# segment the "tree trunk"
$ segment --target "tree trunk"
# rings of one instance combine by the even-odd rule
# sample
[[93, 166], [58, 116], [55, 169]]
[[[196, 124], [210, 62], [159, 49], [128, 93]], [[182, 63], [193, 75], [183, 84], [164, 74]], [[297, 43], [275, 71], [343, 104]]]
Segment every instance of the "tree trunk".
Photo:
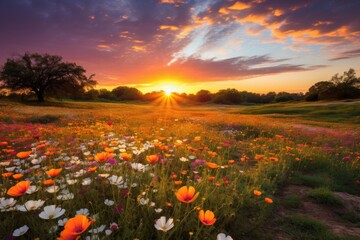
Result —
[[44, 98], [44, 92], [42, 91], [38, 91], [36, 92], [35, 92], [38, 99], [38, 102], [44, 102], [45, 101]]

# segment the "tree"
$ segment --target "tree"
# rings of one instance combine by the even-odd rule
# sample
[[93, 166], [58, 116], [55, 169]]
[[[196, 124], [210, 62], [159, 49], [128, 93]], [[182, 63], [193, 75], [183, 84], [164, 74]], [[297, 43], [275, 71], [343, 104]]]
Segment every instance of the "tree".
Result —
[[212, 100], [212, 96], [210, 92], [211, 91], [205, 90], [201, 90], [196, 93], [196, 101], [201, 102], [208, 102]]
[[341, 77], [337, 74], [336, 74], [331, 78], [330, 82], [331, 82], [335, 85], [338, 99], [356, 98], [360, 97], [360, 78], [357, 78], [356, 75], [355, 70], [350, 68], [346, 73], [345, 71]]
[[142, 92], [137, 89], [132, 87], [120, 86], [116, 88], [115, 87], [112, 91], [112, 94], [116, 96], [117, 100], [141, 100], [143, 95]]
[[215, 94], [214, 101], [215, 103], [224, 104], [239, 104], [243, 102], [243, 99], [241, 93], [237, 90], [233, 88], [234, 89], [227, 88], [229, 89], [224, 89], [220, 90]]
[[349, 69], [346, 73], [345, 71], [342, 76], [336, 74], [328, 81], [322, 81], [317, 83], [312, 86], [306, 94], [305, 100], [309, 101], [323, 100], [336, 99], [345, 99], [349, 98], [351, 99], [360, 97], [360, 78], [356, 78], [356, 74], [353, 69]]
[[5, 63], [0, 73], [0, 87], [14, 91], [30, 90], [35, 93], [39, 102], [44, 102], [46, 94], [65, 92], [74, 92], [78, 90], [92, 89], [91, 88], [98, 83], [92, 79], [93, 75], [86, 77], [84, 68], [73, 63], [63, 62], [62, 57], [55, 55], [32, 53], [33, 54], [27, 53], [16, 59], [8, 59]]

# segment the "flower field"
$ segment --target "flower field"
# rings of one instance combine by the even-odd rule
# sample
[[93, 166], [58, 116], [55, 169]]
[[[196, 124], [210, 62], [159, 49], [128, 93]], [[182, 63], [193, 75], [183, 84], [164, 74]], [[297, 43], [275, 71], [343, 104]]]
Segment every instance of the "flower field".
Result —
[[359, 128], [355, 125], [306, 122], [295, 118], [287, 119], [235, 114], [233, 108], [201, 107], [168, 107], [164, 106], [99, 103], [68, 103], [60, 106], [44, 106], [38, 107], [15, 104], [3, 104], [0, 108], [0, 223], [0, 239], [96, 239], [263, 239], [270, 234], [272, 217], [280, 201], [281, 187], [305, 172], [313, 176], [321, 172], [327, 175], [329, 189], [360, 196], [360, 175]]

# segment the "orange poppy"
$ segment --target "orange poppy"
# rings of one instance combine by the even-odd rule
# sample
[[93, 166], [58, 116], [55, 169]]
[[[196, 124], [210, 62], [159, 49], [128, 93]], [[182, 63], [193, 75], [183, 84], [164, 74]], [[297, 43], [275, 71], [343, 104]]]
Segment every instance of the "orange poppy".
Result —
[[105, 147], [105, 149], [104, 150], [109, 153], [113, 153], [114, 151], [114, 149], [113, 148]]
[[80, 214], [72, 218], [67, 221], [64, 227], [64, 229], [60, 234], [60, 238], [57, 239], [66, 240], [79, 239], [80, 235], [89, 228], [89, 226], [94, 222], [90, 220], [84, 215]]
[[150, 155], [146, 156], [146, 160], [150, 163], [154, 163], [158, 161], [159, 160], [159, 156], [155, 154], [154, 155]]
[[87, 169], [89, 170], [87, 171], [91, 172], [95, 172], [97, 168], [97, 166], [95, 166]]
[[182, 181], [174, 181], [175, 185], [181, 185], [182, 183]]
[[4, 141], [2, 142], [0, 142], [0, 146], [4, 146], [8, 145], [8, 142]]
[[219, 168], [219, 165], [215, 163], [210, 162], [206, 162], [206, 164], [209, 168], [214, 169], [215, 169]]
[[216, 221], [216, 220], [215, 216], [213, 212], [209, 210], [205, 210], [207, 211], [205, 213], [204, 210], [200, 210], [199, 214], [199, 218], [201, 222], [205, 225], [209, 226], [214, 224]]
[[17, 180], [18, 179], [22, 178], [23, 176], [23, 174], [20, 173], [12, 175], [13, 178]]
[[114, 155], [114, 154], [106, 152], [100, 152], [102, 153], [97, 153], [95, 156], [95, 160], [98, 162], [105, 162], [108, 158], [112, 158]]
[[44, 180], [43, 183], [45, 185], [53, 185], [55, 183], [53, 179], [46, 179], [48, 180]]
[[22, 159], [25, 158], [29, 157], [29, 155], [33, 152], [31, 151], [27, 151], [25, 152], [21, 152], [17, 153], [16, 157], [17, 155], [17, 157]]
[[21, 181], [14, 186], [10, 188], [7, 192], [8, 195], [16, 197], [24, 195], [29, 188], [30, 186], [30, 181]]
[[235, 163], [235, 160], [230, 160], [227, 162], [231, 165]]
[[6, 178], [12, 176], [13, 174], [13, 172], [5, 172], [7, 173], [3, 173], [2, 176]]
[[128, 161], [130, 158], [131, 160], [132, 154], [129, 154], [124, 152], [120, 154], [121, 158], [126, 161]]
[[198, 191], [195, 195], [195, 188], [191, 186], [190, 187], [184, 186], [180, 188], [175, 194], [178, 200], [185, 203], [190, 203], [194, 201], [195, 201], [199, 194], [199, 192]]
[[212, 181], [216, 178], [214, 176], [210, 176], [208, 179], [210, 181]]
[[268, 159], [274, 162], [278, 162], [280, 160], [276, 157], [271, 157]]
[[273, 200], [270, 198], [266, 198], [264, 199], [266, 203], [271, 204], [273, 203]]
[[255, 190], [253, 192], [255, 196], [259, 196], [263, 193], [261, 191]]
[[55, 169], [53, 168], [47, 171], [46, 172], [47, 175], [51, 177], [55, 177], [60, 174], [60, 173], [62, 170], [62, 168]]

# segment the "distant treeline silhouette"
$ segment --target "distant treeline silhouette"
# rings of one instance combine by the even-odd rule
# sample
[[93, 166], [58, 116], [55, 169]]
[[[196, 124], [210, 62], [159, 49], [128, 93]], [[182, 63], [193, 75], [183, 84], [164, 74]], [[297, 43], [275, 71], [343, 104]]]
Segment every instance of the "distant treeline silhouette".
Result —
[[[44, 54], [30, 53], [26, 53], [16, 59], [8, 59], [2, 67], [0, 73], [0, 96], [14, 99], [29, 100], [36, 98], [39, 102], [43, 102], [47, 98], [67, 99], [95, 101], [138, 101], [151, 102], [164, 97], [164, 91], [156, 91], [144, 94], [136, 88], [124, 86], [120, 86], [111, 90], [103, 89], [94, 89], [97, 82], [91, 78], [94, 76], [86, 77], [84, 68], [73, 63], [63, 62], [60, 56]], [[306, 101], [329, 100], [351, 99], [360, 98], [360, 80], [353, 69], [350, 69], [342, 75], [336, 74], [328, 81], [322, 81], [317, 83], [310, 87], [307, 93], [270, 92], [266, 94], [261, 94], [238, 90], [233, 88], [223, 89], [215, 93], [205, 90], [200, 90], [196, 94], [176, 93], [172, 93], [172, 98], [181, 103], [194, 102], [205, 103], [228, 104], [237, 104], [252, 103], [257, 104], [266, 103], [296, 101], [306, 100]]]

